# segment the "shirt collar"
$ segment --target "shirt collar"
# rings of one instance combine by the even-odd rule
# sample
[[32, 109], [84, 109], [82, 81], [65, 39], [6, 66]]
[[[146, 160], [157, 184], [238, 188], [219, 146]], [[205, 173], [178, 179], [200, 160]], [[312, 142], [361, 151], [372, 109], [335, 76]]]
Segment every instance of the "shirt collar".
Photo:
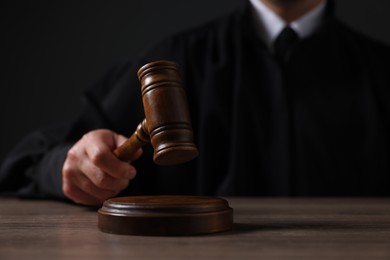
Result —
[[[284, 20], [283, 20], [269, 8], [259, 0], [250, 0], [253, 8], [256, 28], [259, 35], [264, 41], [267, 46], [271, 47], [273, 42], [279, 34], [287, 24]], [[320, 24], [324, 13], [325, 13], [326, 0], [322, 0], [320, 4], [312, 10], [304, 15], [298, 19], [290, 23], [289, 26], [294, 29], [300, 38], [305, 38], [312, 34], [317, 28]]]

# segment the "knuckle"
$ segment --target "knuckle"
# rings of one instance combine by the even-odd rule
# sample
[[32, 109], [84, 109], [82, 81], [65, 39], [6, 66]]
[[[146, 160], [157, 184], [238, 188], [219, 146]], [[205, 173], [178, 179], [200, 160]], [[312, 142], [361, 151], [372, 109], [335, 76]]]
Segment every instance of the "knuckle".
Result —
[[109, 186], [109, 178], [106, 174], [102, 173], [97, 173], [95, 177], [95, 185], [100, 188], [109, 188], [110, 184]]
[[93, 138], [93, 134], [92, 133], [94, 132], [88, 132], [84, 134], [81, 139], [84, 141], [88, 141]]
[[72, 147], [72, 148], [68, 150], [67, 155], [67, 160], [71, 160], [72, 161], [76, 160], [78, 156], [77, 153], [77, 149], [74, 148], [76, 147]]
[[96, 148], [94, 150], [90, 156], [90, 158], [93, 164], [99, 166], [100, 164], [101, 166], [103, 162], [105, 157], [105, 153], [102, 149]]
[[95, 130], [88, 132], [83, 135], [82, 137], [82, 141], [87, 143], [91, 143], [95, 142], [97, 138], [100, 138], [101, 134], [101, 130]]
[[94, 193], [94, 192], [96, 188], [96, 186], [90, 181], [85, 181], [80, 184], [81, 189], [86, 193], [90, 194]]
[[109, 197], [115, 195], [128, 186], [129, 181], [125, 180], [114, 180], [111, 176], [104, 174], [103, 176], [97, 179], [96, 180], [95, 184], [101, 191], [102, 196], [105, 197]]
[[62, 169], [62, 174], [64, 178], [72, 178], [75, 174], [75, 172], [72, 167], [69, 163], [65, 162]]

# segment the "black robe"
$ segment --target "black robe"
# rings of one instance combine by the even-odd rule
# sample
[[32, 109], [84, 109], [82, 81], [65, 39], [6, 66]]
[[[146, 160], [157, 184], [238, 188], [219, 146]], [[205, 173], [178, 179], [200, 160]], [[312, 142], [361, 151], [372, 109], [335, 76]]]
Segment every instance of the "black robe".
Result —
[[107, 128], [129, 136], [144, 117], [139, 83], [137, 77], [137, 69], [148, 62], [163, 59], [176, 61], [179, 65], [189, 103], [195, 138], [200, 154], [198, 158], [188, 163], [168, 167], [155, 165], [152, 161], [152, 148], [147, 145], [141, 158], [134, 163], [139, 173], [122, 194], [192, 194], [228, 196], [390, 196], [390, 48], [350, 29], [329, 13], [321, 28], [309, 38], [301, 40], [292, 53], [289, 63], [282, 69], [262, 41], [257, 38], [248, 2], [234, 12], [200, 27], [169, 37], [130, 61], [126, 61], [114, 68], [85, 95], [85, 109], [74, 122], [37, 131], [26, 137], [5, 160], [0, 172], [0, 191], [4, 194], [11, 194], [27, 197], [64, 198], [61, 188], [61, 168], [69, 147], [90, 129]]

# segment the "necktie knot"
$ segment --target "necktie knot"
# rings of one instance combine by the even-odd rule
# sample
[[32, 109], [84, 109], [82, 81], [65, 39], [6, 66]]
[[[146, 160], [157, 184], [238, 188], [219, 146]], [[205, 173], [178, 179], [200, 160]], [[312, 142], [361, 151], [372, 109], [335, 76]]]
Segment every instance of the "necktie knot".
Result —
[[296, 43], [298, 42], [299, 38], [297, 34], [291, 27], [287, 26], [282, 31], [278, 36], [275, 41], [274, 44], [274, 53], [276, 57], [279, 62], [284, 63], [289, 59], [291, 52], [291, 51]]

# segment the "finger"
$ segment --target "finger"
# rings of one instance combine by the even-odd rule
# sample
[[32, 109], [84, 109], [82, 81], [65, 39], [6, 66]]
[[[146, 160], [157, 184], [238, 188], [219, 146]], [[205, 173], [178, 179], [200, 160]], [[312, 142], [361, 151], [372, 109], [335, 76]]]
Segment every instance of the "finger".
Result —
[[95, 146], [91, 146], [86, 148], [86, 152], [87, 156], [94, 165], [111, 176], [118, 179], [124, 179], [129, 180], [133, 179], [136, 175], [136, 169], [130, 164], [126, 162], [121, 161], [115, 156], [110, 148], [104, 144], [100, 143], [96, 143]]
[[100, 205], [104, 202], [86, 193], [76, 186], [74, 185], [69, 185], [69, 183], [65, 181], [64, 182], [63, 189], [64, 193], [67, 197], [73, 201], [78, 204], [87, 205]]
[[74, 182], [75, 177], [72, 175], [78, 174], [80, 174], [75, 172], [77, 171], [73, 171], [68, 168], [64, 167], [62, 178], [62, 186], [63, 192], [65, 196], [73, 201], [78, 204], [89, 205], [97, 205], [101, 203], [101, 200], [98, 199], [88, 194], [80, 189]]
[[81, 172], [79, 168], [74, 168], [72, 164], [65, 163], [63, 169], [63, 174], [62, 172], [63, 180], [63, 188], [64, 194], [68, 197], [74, 199], [72, 200], [78, 199], [77, 195], [78, 195], [77, 189], [81, 190], [85, 193], [97, 199], [98, 201], [102, 201], [108, 198], [116, 195], [120, 190], [115, 191], [113, 190], [102, 189], [98, 187], [86, 176]]
[[79, 174], [74, 180], [74, 184], [80, 189], [86, 193], [96, 198], [101, 201], [105, 200], [118, 194], [120, 190], [116, 190], [118, 191], [104, 189], [97, 187], [88, 177], [83, 174]]
[[92, 183], [97, 187], [101, 189], [109, 190], [111, 191], [118, 192], [124, 189], [128, 186], [129, 180], [130, 179], [123, 179], [115, 178], [110, 175], [106, 173], [101, 169], [96, 166], [89, 160], [83, 160], [80, 166], [79, 167], [81, 172], [83, 172]]

